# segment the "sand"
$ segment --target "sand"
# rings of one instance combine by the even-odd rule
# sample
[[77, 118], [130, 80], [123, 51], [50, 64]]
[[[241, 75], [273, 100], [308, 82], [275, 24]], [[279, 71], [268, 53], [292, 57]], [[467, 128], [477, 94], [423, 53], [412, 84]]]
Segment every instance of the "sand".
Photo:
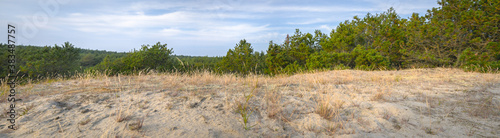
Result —
[[[369, 71], [343, 70], [306, 73], [289, 76], [266, 77], [262, 76], [238, 77], [234, 75], [216, 75], [206, 72], [200, 72], [193, 75], [149, 73], [131, 76], [116, 76], [112, 77], [83, 75], [70, 80], [54, 79], [34, 84], [29, 84], [18, 87], [23, 101], [17, 103], [18, 118], [16, 120], [17, 131], [6, 128], [10, 123], [6, 121], [6, 114], [2, 114], [0, 124], [0, 137], [223, 137], [500, 137], [500, 74], [463, 72], [457, 69], [436, 69], [414, 69], [398, 71]], [[0, 110], [7, 112], [8, 104], [3, 95]], [[249, 118], [245, 129], [244, 117]], [[6, 90], [3, 85], [2, 92]]]

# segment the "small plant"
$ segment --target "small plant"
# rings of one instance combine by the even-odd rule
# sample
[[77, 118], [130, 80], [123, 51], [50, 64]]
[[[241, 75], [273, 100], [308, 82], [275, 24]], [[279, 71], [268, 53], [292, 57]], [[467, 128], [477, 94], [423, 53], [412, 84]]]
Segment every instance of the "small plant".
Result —
[[91, 118], [90, 118], [83, 120], [79, 122], [79, 125], [84, 125], [88, 124], [91, 120]]
[[35, 105], [31, 104], [29, 105], [28, 105], [23, 108], [22, 109], [22, 113], [19, 114], [19, 116], [22, 116], [27, 114], [30, 110], [34, 108], [34, 106]]
[[121, 122], [126, 120], [130, 117], [126, 115], [123, 115], [122, 113], [122, 109], [121, 106], [119, 110], [116, 111], [118, 112], [117, 115], [116, 120], [117, 122]]
[[118, 114], [116, 120], [117, 122], [121, 122], [125, 119], [121, 116], [121, 106], [119, 111], [118, 109]]
[[372, 98], [373, 101], [384, 100], [384, 92], [379, 92], [375, 94]]
[[382, 118], [386, 120], [389, 120], [392, 116], [392, 114], [386, 111], [385, 113], [384, 111]]
[[173, 103], [167, 103], [166, 107], [165, 108], [169, 110], [170, 110], [174, 107]]
[[401, 121], [402, 124], [408, 124], [409, 120], [409, 118], [402, 118]]
[[329, 132], [331, 134], [335, 134], [337, 131], [337, 129], [341, 128], [341, 125], [331, 122], [329, 123], [328, 124], [326, 128], [325, 128], [327, 132]]
[[276, 118], [278, 116], [282, 109], [280, 104], [281, 94], [279, 94], [279, 91], [274, 91], [273, 89], [273, 91], [266, 93], [265, 100], [266, 98], [267, 105], [267, 109], [268, 117], [271, 118]]
[[138, 103], [139, 108], [142, 109], [147, 109], [148, 108], [147, 104], [150, 102], [146, 101], [144, 102]]
[[364, 119], [360, 117], [358, 117], [357, 120], [358, 124], [359, 124], [364, 127], [366, 126], [370, 126], [371, 124], [369, 121]]
[[253, 111], [251, 111], [249, 112], [249, 104], [250, 99], [253, 97], [256, 90], [258, 86], [258, 80], [257, 80], [251, 90], [250, 94], [246, 95], [244, 95], [245, 99], [245, 103], [238, 102], [237, 105], [237, 112], [241, 115], [242, 119], [242, 123], [245, 130], [248, 130], [254, 126], [256, 125], [250, 126], [249, 125], [249, 118]]
[[129, 124], [129, 129], [132, 130], [138, 130], [142, 128], [144, 123], [145, 117], [141, 118], [143, 119], [137, 119], [136, 122]]
[[10, 111], [6, 108], [4, 108], [2, 113], [0, 114], [0, 118], [6, 118], [10, 115], [9, 114], [8, 112]]
[[330, 119], [334, 117], [334, 112], [333, 108], [329, 105], [327, 104], [329, 103], [319, 103], [319, 104], [318, 108], [316, 112], [321, 116], [324, 118], [329, 120]]
[[433, 128], [428, 127], [424, 128], [424, 129], [426, 133], [431, 135], [435, 135], [435, 132], [431, 129]]
[[60, 133], [64, 132], [64, 129], [63, 129], [61, 124], [59, 120], [58, 121], [56, 117], [54, 120], [55, 122], [57, 120], [58, 125], [60, 130], [59, 131]]
[[394, 125], [393, 123], [393, 127], [398, 130], [402, 129], [401, 128], [401, 125], [399, 123], [395, 123]]
[[475, 125], [472, 125], [467, 133], [468, 134], [466, 135], [471, 137], [475, 134], [476, 130], [474, 129]]
[[398, 82], [402, 80], [402, 76], [398, 75], [396, 75], [394, 79], [394, 81]]
[[253, 95], [254, 94], [248, 94], [250, 95], [245, 95], [245, 103], [238, 103], [237, 110], [237, 112], [241, 115], [242, 119], [243, 126], [245, 130], [248, 130], [254, 126], [249, 126], [249, 117], [252, 113], [252, 111], [251, 110], [249, 114], [249, 109], [248, 104], [251, 97], [252, 99]]
[[[498, 109], [496, 112], [495, 103], [493, 100], [493, 96], [489, 96], [487, 97], [483, 97], [479, 99], [481, 100], [476, 100], [477, 104], [472, 107], [475, 107], [470, 110], [470, 114], [476, 117], [488, 118], [489, 117], [498, 113]], [[500, 108], [500, 104], [499, 107], [497, 108]]]
[[331, 97], [329, 96], [327, 97], [323, 97], [318, 100], [318, 107], [316, 111], [317, 114], [328, 120], [329, 120], [335, 117], [336, 114], [337, 116], [344, 103], [344, 101], [340, 100], [335, 100], [335, 101], [334, 105], [332, 105], [328, 102], [333, 101]]

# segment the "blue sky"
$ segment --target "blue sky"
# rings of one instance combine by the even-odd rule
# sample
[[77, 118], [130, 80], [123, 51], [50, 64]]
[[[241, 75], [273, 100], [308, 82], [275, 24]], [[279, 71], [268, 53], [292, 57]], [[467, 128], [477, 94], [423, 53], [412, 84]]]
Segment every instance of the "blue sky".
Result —
[[167, 43], [169, 48], [174, 48], [174, 54], [181, 55], [206, 56], [222, 56], [226, 54], [227, 50], [233, 48], [241, 39], [245, 39], [252, 44], [255, 51], [266, 51], [270, 40], [281, 44], [287, 34], [293, 34], [297, 28], [304, 32], [312, 33], [317, 29], [328, 35], [341, 22], [352, 19], [355, 14], [362, 17], [369, 13], [382, 13], [392, 6], [401, 17], [406, 18], [413, 13], [425, 14], [427, 10], [438, 6], [436, 0], [360, 0], [344, 1], [322, 0], [257, 0], [253, 1], [235, 0], [186, 0], [182, 1], [138, 0], [106, 0], [102, 1], [94, 0], [0, 0], [0, 25], [5, 27], [0, 27], [0, 43], [7, 43], [7, 23], [14, 23], [17, 28], [17, 43], [25, 45], [51, 46], [69, 41], [77, 47], [91, 49], [125, 52], [140, 48], [143, 44]]

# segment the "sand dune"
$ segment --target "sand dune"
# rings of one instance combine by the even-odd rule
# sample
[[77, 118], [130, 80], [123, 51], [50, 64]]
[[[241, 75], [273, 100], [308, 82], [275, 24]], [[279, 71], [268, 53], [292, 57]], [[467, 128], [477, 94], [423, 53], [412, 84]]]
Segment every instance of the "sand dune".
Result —
[[[2, 114], [0, 125], [0, 137], [333, 137], [500, 137], [500, 74], [463, 72], [459, 69], [415, 69], [399, 71], [369, 71], [341, 70], [272, 77], [259, 76], [239, 77], [232, 75], [215, 75], [204, 71], [192, 75], [148, 73], [144, 75], [107, 77], [103, 76], [82, 76], [69, 80], [49, 80], [41, 83], [23, 85], [18, 88], [24, 101], [17, 103], [18, 114], [23, 115], [16, 119], [18, 128], [14, 131], [7, 128], [6, 114]], [[8, 106], [3, 95], [0, 107], [6, 112]], [[1, 90], [6, 91], [6, 85]]]

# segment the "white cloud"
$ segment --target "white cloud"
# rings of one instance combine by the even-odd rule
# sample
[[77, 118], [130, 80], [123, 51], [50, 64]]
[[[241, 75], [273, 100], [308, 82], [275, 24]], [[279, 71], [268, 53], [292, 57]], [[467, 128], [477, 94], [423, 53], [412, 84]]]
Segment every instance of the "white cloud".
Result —
[[[61, 25], [70, 26], [76, 30], [84, 32], [97, 33], [131, 34], [132, 35], [139, 33], [147, 33], [153, 35], [158, 35], [190, 39], [194, 38], [199, 39], [215, 39], [220, 40], [228, 38], [240, 38], [250, 34], [255, 34], [268, 30], [268, 24], [260, 25], [253, 25], [248, 23], [236, 22], [230, 22], [218, 20], [213, 17], [206, 16], [202, 13], [180, 11], [169, 13], [158, 15], [131, 14], [113, 15], [88, 15], [79, 13], [69, 14], [70, 15], [59, 19]], [[143, 30], [138, 32], [131, 32], [131, 30]], [[156, 34], [152, 34], [149, 32], [159, 32]]]
[[373, 4], [376, 9], [380, 11], [385, 11], [391, 7], [395, 9], [398, 14], [411, 14], [415, 12], [424, 13], [427, 9], [431, 9], [433, 7], [438, 7], [437, 1], [429, 0], [361, 0], [367, 3]]
[[332, 28], [331, 28], [327, 25], [322, 25], [318, 28], [328, 30], [332, 30]]

